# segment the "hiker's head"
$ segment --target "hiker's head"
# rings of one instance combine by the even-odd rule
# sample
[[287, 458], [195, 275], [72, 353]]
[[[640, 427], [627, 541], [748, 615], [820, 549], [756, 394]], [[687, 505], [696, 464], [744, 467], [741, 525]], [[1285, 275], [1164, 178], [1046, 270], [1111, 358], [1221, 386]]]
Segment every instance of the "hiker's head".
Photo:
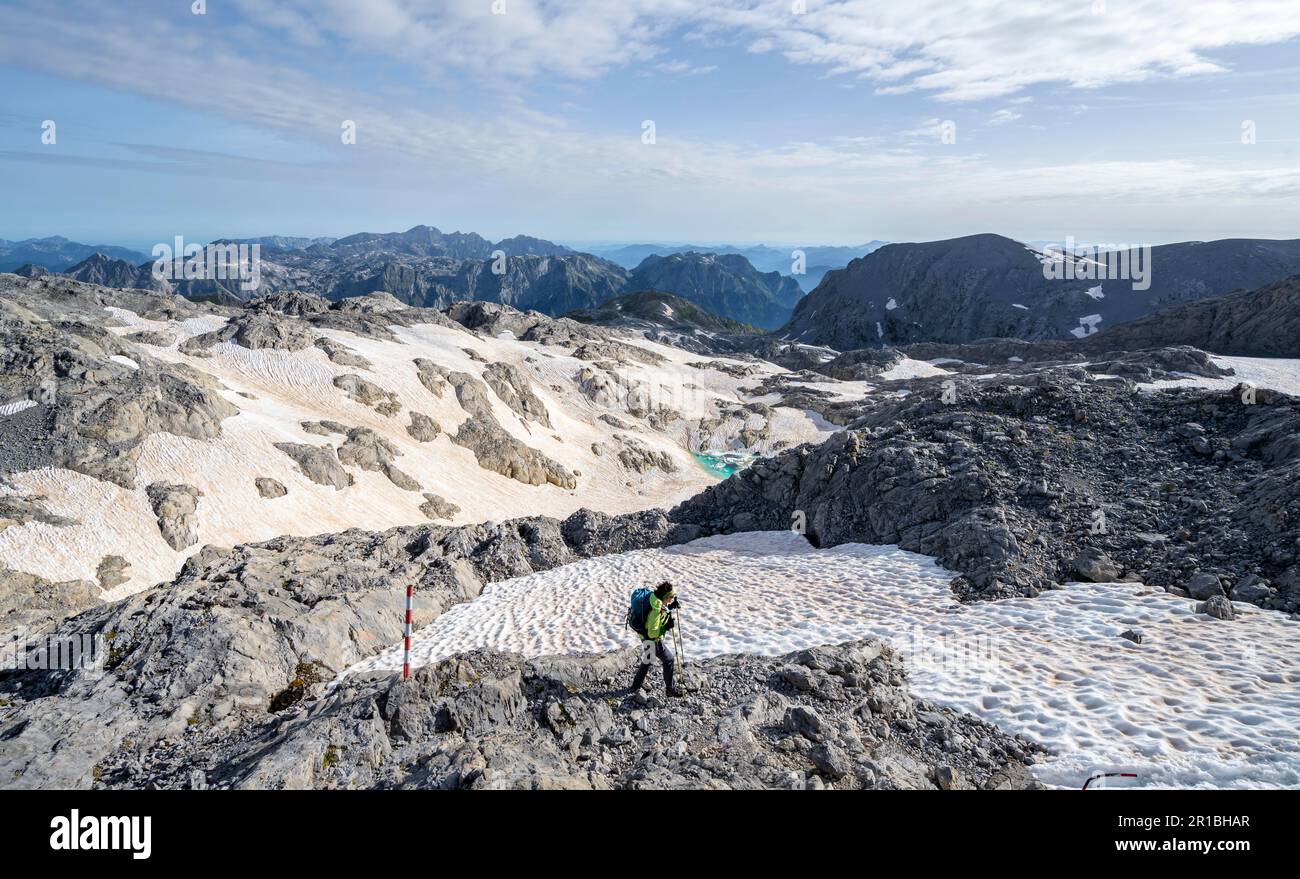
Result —
[[662, 601], [670, 600], [675, 594], [675, 587], [670, 581], [662, 581], [655, 589], [655, 596]]

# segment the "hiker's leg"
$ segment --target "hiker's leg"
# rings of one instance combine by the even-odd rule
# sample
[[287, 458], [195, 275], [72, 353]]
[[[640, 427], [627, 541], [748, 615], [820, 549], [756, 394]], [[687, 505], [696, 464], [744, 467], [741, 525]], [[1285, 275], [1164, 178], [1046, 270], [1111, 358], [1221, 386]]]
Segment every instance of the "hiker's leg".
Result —
[[671, 696], [678, 693], [674, 680], [676, 657], [671, 643], [661, 639], [656, 645], [656, 654], [662, 662], [666, 690]]
[[643, 645], [641, 653], [641, 662], [637, 669], [632, 685], [632, 690], [636, 691], [642, 688], [646, 678], [651, 668], [652, 660], [655, 652], [653, 642], [646, 641]]

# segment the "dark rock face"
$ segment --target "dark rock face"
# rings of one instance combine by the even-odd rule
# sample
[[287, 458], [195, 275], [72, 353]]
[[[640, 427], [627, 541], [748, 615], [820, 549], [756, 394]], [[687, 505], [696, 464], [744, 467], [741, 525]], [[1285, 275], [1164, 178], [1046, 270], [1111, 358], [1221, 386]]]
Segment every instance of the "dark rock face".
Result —
[[634, 290], [666, 291], [689, 301], [710, 313], [764, 329], [775, 329], [783, 324], [803, 293], [796, 281], [777, 272], [759, 273], [745, 257], [735, 254], [713, 254], [689, 252], [660, 256], [648, 256], [630, 275], [630, 287]]
[[1300, 356], [1300, 277], [1292, 277], [1250, 292], [1243, 291], [1186, 302], [1163, 309], [1151, 315], [1113, 326], [1083, 341], [1088, 350], [1131, 350], [1167, 346], [1189, 346], [1207, 351], [1229, 355], [1291, 358]]
[[843, 352], [830, 360], [813, 365], [810, 368], [832, 378], [845, 381], [862, 381], [876, 377], [902, 361], [903, 355], [894, 349], [882, 348], [870, 348]]
[[647, 290], [618, 297], [602, 303], [598, 307], [576, 310], [564, 316], [584, 323], [661, 332], [692, 333], [697, 330], [713, 333], [754, 334], [755, 328], [740, 321], [721, 316], [681, 296], [655, 290]]
[[[828, 272], [819, 285], [800, 302], [779, 334], [792, 340], [844, 350], [925, 341], [962, 342], [989, 337], [1043, 338], [1064, 337], [1080, 316], [1092, 313], [1094, 302], [1083, 293], [1096, 282], [1058, 282], [1052, 287], [1044, 277], [1039, 258], [1020, 243], [995, 235], [980, 235], [923, 244], [891, 244], [853, 261], [843, 270]], [[1017, 304], [1031, 305], [1029, 312], [1013, 307]]]
[[76, 280], [107, 287], [122, 288], [132, 288], [136, 287], [153, 288], [157, 283], [152, 278], [149, 264], [139, 265], [135, 263], [96, 252], [75, 265], [66, 269], [62, 273]]
[[[1300, 444], [1293, 439], [1300, 422], [1300, 407], [1293, 397], [1260, 391], [1255, 405], [1244, 404], [1240, 392], [1136, 393], [1125, 383], [1089, 381], [1083, 372], [1062, 367], [1038, 374], [979, 382], [936, 379], [913, 382], [914, 393], [902, 400], [883, 401], [819, 447], [801, 447], [757, 463], [673, 509], [672, 518], [709, 532], [778, 529], [806, 523], [808, 539], [823, 547], [851, 541], [892, 544], [934, 557], [961, 574], [953, 583], [958, 595], [974, 599], [1033, 594], [1073, 578], [1108, 580], [1134, 577], [1159, 588], [1184, 591], [1192, 575], [1205, 572], [1231, 584], [1252, 576], [1247, 593], [1264, 606], [1292, 612], [1300, 608], [1300, 557], [1292, 524], [1300, 518]], [[1203, 429], [1208, 455], [1194, 448], [1183, 434], [1192, 421]], [[953, 381], [956, 402], [942, 403], [942, 381]]]
[[[1148, 315], [1170, 305], [1245, 288], [1253, 289], [1300, 273], [1300, 241], [1229, 240], [1158, 246], [1151, 250], [1150, 289], [1134, 290], [1131, 280], [1047, 280], [1039, 255], [1012, 239], [986, 234], [938, 242], [887, 245], [827, 275], [798, 305], [780, 334], [788, 339], [842, 349], [927, 342], [962, 343], [984, 338], [1069, 339]], [[1153, 344], [1199, 344], [1147, 327]], [[1185, 332], [1204, 322], [1200, 316], [1186, 318]], [[1082, 322], [1088, 316], [1098, 316], [1099, 322]], [[1244, 344], [1245, 333], [1233, 339]]]

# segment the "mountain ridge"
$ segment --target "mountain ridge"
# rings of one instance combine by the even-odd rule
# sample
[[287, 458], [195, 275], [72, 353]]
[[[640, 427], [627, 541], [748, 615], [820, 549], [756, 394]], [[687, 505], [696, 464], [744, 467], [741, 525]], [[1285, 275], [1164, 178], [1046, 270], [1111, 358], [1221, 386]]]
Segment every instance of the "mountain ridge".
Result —
[[1239, 239], [1155, 246], [1150, 250], [1150, 289], [1137, 290], [1132, 279], [1047, 279], [1044, 267], [1046, 256], [1015, 240], [989, 232], [945, 241], [890, 244], [831, 273], [799, 303], [781, 333], [792, 340], [840, 349], [923, 343], [964, 343], [986, 338], [1017, 338], [1029, 341], [1086, 337], [1100, 329], [1144, 316], [1169, 305], [1244, 288], [1252, 289], [1300, 272], [1300, 240]]

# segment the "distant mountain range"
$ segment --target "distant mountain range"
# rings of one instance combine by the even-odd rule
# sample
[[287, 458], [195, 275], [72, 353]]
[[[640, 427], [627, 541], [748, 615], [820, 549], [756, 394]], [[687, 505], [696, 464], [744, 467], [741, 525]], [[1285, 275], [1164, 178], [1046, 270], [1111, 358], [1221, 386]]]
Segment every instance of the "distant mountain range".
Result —
[[441, 308], [457, 300], [487, 300], [554, 315], [597, 306], [615, 297], [647, 289], [673, 293], [725, 318], [769, 330], [784, 324], [803, 291], [794, 280], [775, 271], [760, 272], [740, 254], [687, 253], [648, 257], [631, 270], [609, 261], [539, 238], [521, 235], [494, 242], [475, 233], [445, 232], [429, 226], [417, 226], [400, 233], [359, 233], [334, 240], [270, 236], [252, 239], [222, 239], [215, 243], [261, 243], [260, 284], [255, 291], [244, 290], [241, 278], [155, 280], [152, 259], [131, 260], [93, 251], [80, 261], [59, 270], [78, 280], [113, 287], [171, 290], [191, 298], [234, 304], [262, 293], [297, 289], [335, 300], [386, 291], [409, 305]]
[[793, 341], [845, 349], [927, 342], [959, 343], [994, 337], [1030, 340], [1083, 338], [1113, 325], [1141, 317], [1171, 305], [1243, 288], [1252, 289], [1300, 273], [1300, 240], [1283, 241], [1242, 239], [1162, 245], [1150, 249], [1150, 289], [1135, 290], [1133, 280], [1049, 280], [1044, 273], [1045, 255], [1019, 242], [998, 235], [986, 234], [943, 241], [912, 244], [891, 244], [826, 275], [821, 284], [800, 301], [780, 335]]
[[0, 272], [12, 272], [26, 264], [40, 266], [52, 271], [63, 271], [96, 253], [133, 263], [138, 263], [147, 258], [147, 254], [127, 248], [108, 245], [86, 245], [58, 236], [39, 238], [33, 238], [20, 241], [11, 241], [0, 239]]
[[[384, 291], [411, 305], [442, 308], [457, 300], [491, 301], [555, 316], [599, 308], [611, 300], [646, 291], [673, 295], [721, 318], [773, 332], [783, 340], [838, 350], [923, 343], [964, 343], [982, 339], [1077, 340], [1182, 303], [1239, 290], [1254, 290], [1300, 273], [1300, 240], [1232, 239], [1151, 247], [1148, 289], [1135, 289], [1135, 279], [1098, 278], [1054, 279], [1044, 266], [1060, 266], [1062, 259], [998, 234], [983, 234], [936, 242], [887, 244], [851, 260], [845, 268], [833, 270], [806, 296], [795, 279], [775, 270], [764, 271], [743, 254], [688, 251], [646, 255], [632, 268], [543, 239], [520, 235], [494, 242], [473, 232], [443, 232], [431, 226], [416, 226], [403, 232], [353, 234], [336, 240], [271, 236], [243, 241], [262, 244], [261, 283], [256, 291], [243, 290], [240, 278], [160, 281], [152, 276], [152, 260], [124, 247], [99, 249], [58, 238], [3, 243], [4, 252], [23, 261], [6, 269], [37, 273], [42, 265], [83, 281], [113, 287], [170, 290], [192, 298], [235, 304], [262, 293], [296, 289], [337, 300]], [[849, 248], [805, 248], [808, 260], [840, 254]], [[1079, 270], [1098, 267], [1085, 258], [1067, 258]], [[623, 247], [623, 259], [655, 245]], [[757, 255], [770, 261], [779, 249], [759, 247]], [[71, 255], [88, 251], [79, 262], [64, 265]], [[1196, 311], [1185, 319], [1199, 322], [1207, 312]]]
[[337, 239], [330, 237], [303, 237], [272, 235], [240, 239], [230, 239], [235, 243], [258, 244], [264, 247], [285, 250], [299, 250], [318, 245], [327, 246]]

